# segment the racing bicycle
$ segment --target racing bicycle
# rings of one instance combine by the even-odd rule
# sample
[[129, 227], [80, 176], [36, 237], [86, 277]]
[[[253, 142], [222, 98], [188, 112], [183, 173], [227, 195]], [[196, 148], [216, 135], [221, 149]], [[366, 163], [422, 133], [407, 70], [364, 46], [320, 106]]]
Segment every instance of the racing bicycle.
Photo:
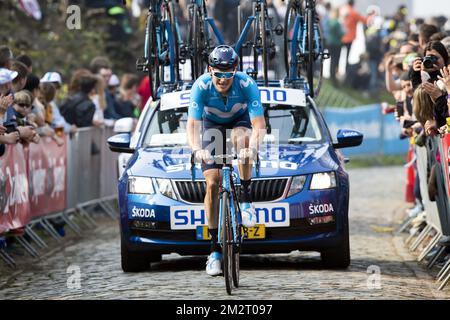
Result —
[[[259, 55], [262, 57], [263, 80], [266, 87], [269, 81], [268, 76], [269, 60], [274, 58], [276, 52], [274, 34], [280, 35], [284, 32], [281, 24], [273, 28], [272, 23], [272, 17], [269, 16], [266, 0], [253, 0], [253, 15], [248, 17], [244, 27], [234, 48], [236, 52], [240, 55], [241, 61], [241, 69], [243, 68], [242, 49], [249, 48], [253, 51], [253, 60], [254, 66], [252, 72], [246, 72], [256, 80], [259, 71], [258, 62]], [[249, 41], [246, 41], [250, 30], [253, 25], [253, 39]], [[239, 6], [238, 20], [240, 29], [240, 17], [241, 15]]]
[[214, 19], [208, 17], [208, 14], [205, 0], [192, 0], [188, 8], [190, 17], [186, 44], [180, 47], [180, 55], [184, 61], [188, 58], [191, 60], [191, 67], [192, 79], [195, 80], [205, 72], [207, 64], [207, 59], [212, 47], [212, 39], [209, 28], [212, 30], [219, 45], [224, 44], [224, 40], [222, 35], [216, 25]]
[[[239, 288], [240, 264], [240, 254], [244, 237], [248, 230], [242, 225], [241, 212], [237, 195], [237, 189], [233, 174], [233, 167], [231, 163], [233, 160], [237, 159], [237, 155], [215, 155], [210, 157], [215, 161], [220, 161], [225, 164], [222, 169], [222, 179], [219, 188], [219, 223], [218, 228], [219, 244], [222, 248], [223, 266], [223, 272], [227, 293], [231, 295], [233, 286]], [[195, 181], [195, 160], [194, 153], [191, 154], [191, 169], [192, 181]], [[259, 176], [259, 158], [257, 155], [256, 160], [256, 175]]]
[[179, 70], [179, 50], [180, 34], [178, 31], [178, 24], [176, 20], [173, 0], [152, 0], [149, 6], [146, 27], [144, 53], [143, 59], [139, 59], [136, 64], [138, 70], [148, 73], [150, 79], [150, 83], [152, 94], [152, 99], [156, 100], [159, 94], [159, 89], [161, 84], [175, 87], [180, 79]]
[[288, 81], [296, 81], [303, 73], [307, 76], [309, 96], [314, 97], [318, 95], [322, 82], [323, 64], [323, 60], [329, 58], [329, 54], [328, 50], [324, 49], [324, 45], [320, 25], [319, 17], [316, 11], [316, 0], [289, 0], [285, 20], [284, 31], [285, 29], [284, 54], [284, 58]]

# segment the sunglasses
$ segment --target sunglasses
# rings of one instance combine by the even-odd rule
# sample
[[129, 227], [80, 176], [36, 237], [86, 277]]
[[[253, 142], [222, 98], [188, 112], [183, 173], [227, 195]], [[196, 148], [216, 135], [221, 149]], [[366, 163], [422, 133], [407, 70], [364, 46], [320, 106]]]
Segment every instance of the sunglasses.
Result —
[[31, 105], [30, 104], [22, 103], [17, 103], [17, 105], [23, 108], [31, 108]]
[[214, 71], [213, 74], [216, 77], [220, 79], [230, 79], [234, 77], [235, 73], [235, 71], [231, 72], [224, 72]]

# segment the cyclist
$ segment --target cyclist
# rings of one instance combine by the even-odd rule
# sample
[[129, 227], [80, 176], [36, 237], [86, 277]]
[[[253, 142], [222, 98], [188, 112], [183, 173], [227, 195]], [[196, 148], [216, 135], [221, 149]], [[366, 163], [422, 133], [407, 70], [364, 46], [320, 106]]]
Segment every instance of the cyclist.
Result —
[[218, 198], [221, 162], [212, 160], [211, 155], [220, 154], [226, 154], [226, 134], [231, 132], [230, 137], [238, 157], [238, 165], [241, 183], [241, 189], [239, 198], [242, 217], [242, 224], [247, 227], [255, 226], [256, 220], [255, 210], [251, 200], [250, 187], [253, 160], [256, 156], [258, 148], [264, 137], [265, 131], [265, 120], [258, 87], [254, 80], [245, 73], [237, 71], [239, 57], [232, 47], [225, 45], [220, 45], [210, 53], [208, 72], [199, 77], [193, 85], [191, 92], [187, 128], [188, 142], [194, 153], [196, 160], [202, 162], [202, 169], [206, 182], [206, 193], [204, 203], [211, 239], [211, 252], [207, 262], [206, 271], [208, 275], [216, 276], [221, 274], [221, 249], [217, 242], [218, 238]]

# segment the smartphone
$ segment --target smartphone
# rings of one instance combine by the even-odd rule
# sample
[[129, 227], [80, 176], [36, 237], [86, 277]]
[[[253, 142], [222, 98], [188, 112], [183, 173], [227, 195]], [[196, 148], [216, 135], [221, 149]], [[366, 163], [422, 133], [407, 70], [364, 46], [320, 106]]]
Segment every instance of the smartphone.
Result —
[[404, 120], [403, 124], [403, 128], [409, 128], [414, 125], [414, 124], [418, 122], [419, 121], [408, 120]]

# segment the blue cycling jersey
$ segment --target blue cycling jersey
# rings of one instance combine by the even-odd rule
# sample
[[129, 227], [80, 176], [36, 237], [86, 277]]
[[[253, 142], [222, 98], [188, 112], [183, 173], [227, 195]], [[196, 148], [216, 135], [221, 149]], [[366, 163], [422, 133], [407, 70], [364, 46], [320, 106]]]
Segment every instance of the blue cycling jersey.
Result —
[[242, 72], [237, 72], [233, 79], [233, 83], [228, 92], [226, 105], [221, 94], [216, 89], [212, 82], [212, 77], [208, 72], [197, 79], [193, 85], [190, 96], [190, 102], [188, 112], [188, 117], [197, 120], [202, 120], [204, 116], [207, 119], [220, 124], [226, 124], [231, 122], [241, 116], [247, 111], [251, 119], [265, 115], [262, 106], [258, 87], [255, 81], [249, 76]]

